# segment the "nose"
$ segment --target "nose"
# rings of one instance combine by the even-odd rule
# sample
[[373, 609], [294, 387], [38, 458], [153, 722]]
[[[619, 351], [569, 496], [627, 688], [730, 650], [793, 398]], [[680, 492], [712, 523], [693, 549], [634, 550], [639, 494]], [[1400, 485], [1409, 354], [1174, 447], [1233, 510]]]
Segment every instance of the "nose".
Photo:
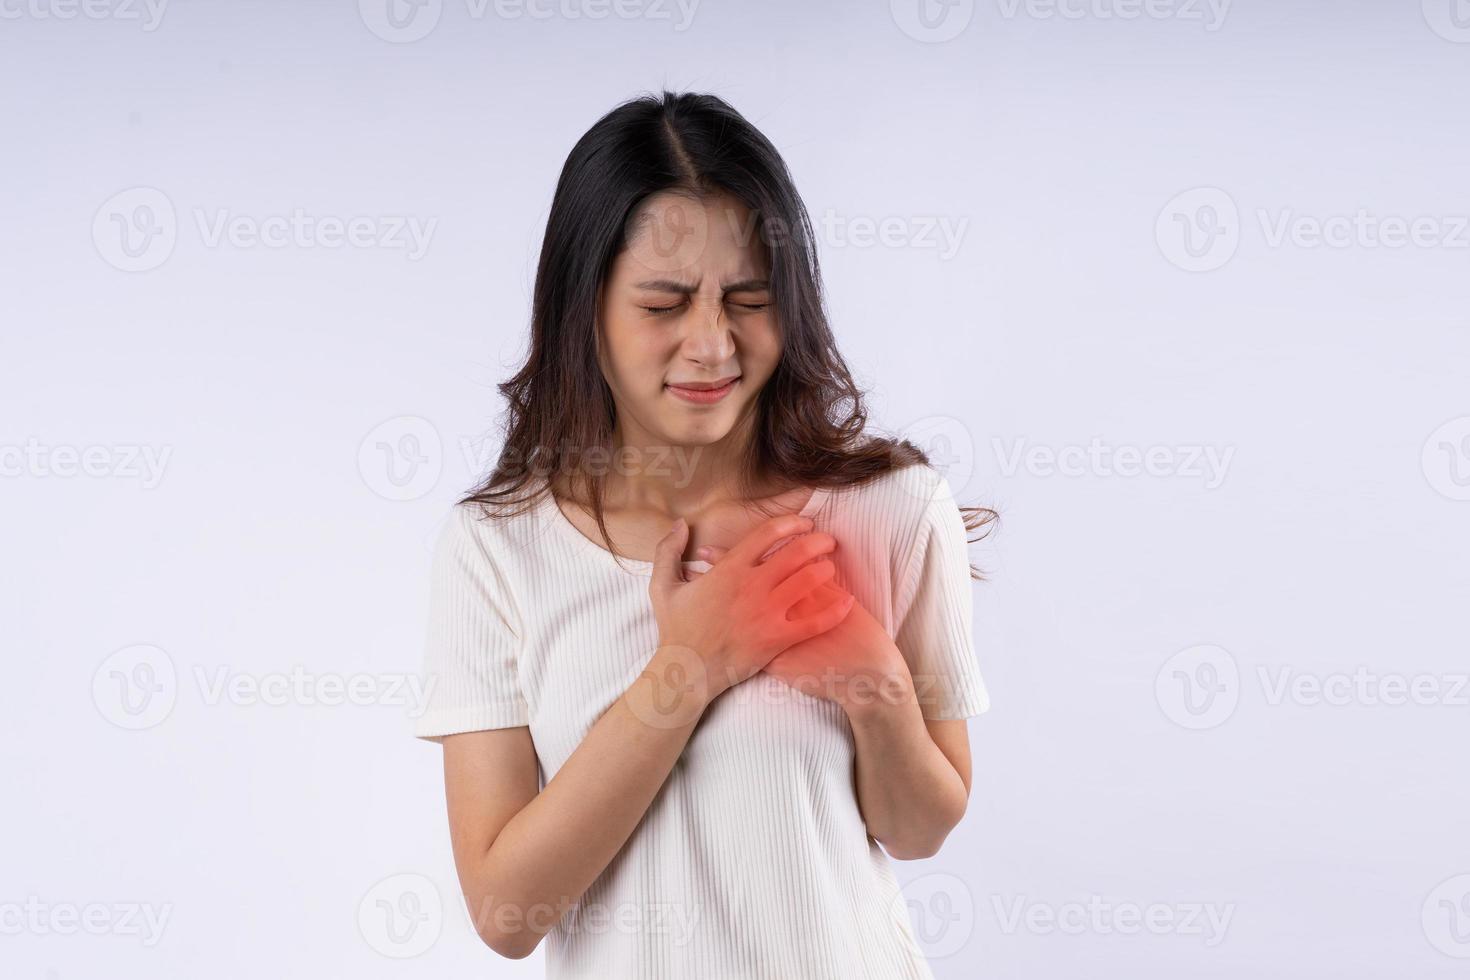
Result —
[[734, 343], [722, 302], [717, 301], [707, 306], [696, 306], [689, 319], [689, 326], [681, 349], [685, 357], [705, 367], [718, 367], [730, 360], [734, 353]]

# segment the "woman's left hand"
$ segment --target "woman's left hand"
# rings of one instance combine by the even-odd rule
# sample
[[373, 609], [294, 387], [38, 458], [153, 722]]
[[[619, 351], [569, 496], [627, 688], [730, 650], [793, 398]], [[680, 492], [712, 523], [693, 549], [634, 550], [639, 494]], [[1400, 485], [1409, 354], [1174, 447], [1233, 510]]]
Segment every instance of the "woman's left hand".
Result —
[[[835, 702], [846, 709], [912, 697], [912, 678], [901, 653], [878, 621], [860, 603], [855, 601], [849, 613], [835, 628], [783, 650], [763, 670], [803, 694]], [[791, 608], [790, 616], [806, 616], [846, 597], [848, 592], [830, 581]], [[696, 556], [714, 565], [727, 549], [708, 545], [696, 551]]]

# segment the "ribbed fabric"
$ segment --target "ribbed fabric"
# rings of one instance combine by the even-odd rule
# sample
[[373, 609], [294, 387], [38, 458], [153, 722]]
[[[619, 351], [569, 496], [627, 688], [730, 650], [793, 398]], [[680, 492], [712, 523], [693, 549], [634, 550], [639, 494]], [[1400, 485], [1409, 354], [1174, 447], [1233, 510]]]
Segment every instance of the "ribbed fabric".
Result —
[[[634, 980], [930, 978], [887, 857], [866, 832], [854, 793], [854, 736], [840, 706], [795, 692], [764, 672], [725, 692], [710, 706], [631, 839], [545, 941], [549, 979], [612, 978]], [[544, 783], [553, 777], [604, 711], [631, 685], [652, 655], [659, 637], [647, 594], [651, 563], [615, 559], [571, 524], [548, 495], [532, 511], [510, 519], [485, 518], [475, 505], [458, 505], [448, 520], [436, 548], [425, 672], [431, 699], [413, 734], [430, 740], [461, 732], [529, 725]], [[925, 718], [952, 719], [980, 714], [990, 702], [976, 663], [971, 632], [972, 599], [963, 522], [947, 485], [930, 467], [908, 467], [856, 488], [814, 493], [803, 511], [838, 539], [837, 577], [894, 638], [914, 674]]]

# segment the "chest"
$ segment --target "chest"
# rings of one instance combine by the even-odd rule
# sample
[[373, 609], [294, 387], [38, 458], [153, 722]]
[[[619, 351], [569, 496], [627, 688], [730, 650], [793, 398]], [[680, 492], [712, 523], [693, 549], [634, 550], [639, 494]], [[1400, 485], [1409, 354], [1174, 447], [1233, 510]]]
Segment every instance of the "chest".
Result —
[[[810, 490], [800, 489], [787, 494], [770, 498], [757, 507], [750, 505], [723, 503], [686, 516], [690, 529], [684, 557], [688, 559], [700, 548], [706, 545], [728, 550], [764, 521], [777, 514], [798, 511], [809, 496]], [[618, 554], [641, 561], [651, 561], [659, 541], [668, 533], [670, 521], [667, 515], [636, 507], [608, 507], [603, 514], [609, 536]], [[595, 520], [589, 512], [574, 504], [559, 500], [556, 505], [565, 519], [590, 542], [605, 543]]]
[[[549, 591], [537, 599], [539, 614], [525, 639], [529, 655], [520, 660], [521, 685], [529, 706], [531, 733], [545, 779], [550, 780], [602, 715], [632, 685], [647, 664], [657, 644], [657, 625], [646, 597], [647, 578], [618, 573], [579, 588]], [[704, 713], [681, 757], [678, 773], [703, 772], [729, 781], [738, 801], [740, 772], [763, 771], [761, 778], [791, 778], [806, 782], [849, 781], [854, 756], [851, 729], [840, 706], [802, 694], [763, 672], [723, 693]]]

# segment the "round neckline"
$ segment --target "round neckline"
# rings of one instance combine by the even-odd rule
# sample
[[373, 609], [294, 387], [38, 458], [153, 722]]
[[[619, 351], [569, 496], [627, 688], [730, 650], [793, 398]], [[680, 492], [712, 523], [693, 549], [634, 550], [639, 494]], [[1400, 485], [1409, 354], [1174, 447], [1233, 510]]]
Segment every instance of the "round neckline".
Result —
[[[630, 566], [642, 573], [651, 573], [655, 562], [617, 555], [602, 545], [586, 536], [562, 511], [553, 493], [548, 488], [545, 492], [542, 507], [550, 509], [549, 522], [560, 527], [563, 534], [569, 536], [573, 543], [596, 551], [608, 561], [625, 570]], [[802, 508], [795, 512], [798, 516], [813, 517], [828, 493], [827, 489], [814, 487]], [[705, 560], [681, 560], [684, 567], [696, 570], [706, 570], [713, 566]]]

